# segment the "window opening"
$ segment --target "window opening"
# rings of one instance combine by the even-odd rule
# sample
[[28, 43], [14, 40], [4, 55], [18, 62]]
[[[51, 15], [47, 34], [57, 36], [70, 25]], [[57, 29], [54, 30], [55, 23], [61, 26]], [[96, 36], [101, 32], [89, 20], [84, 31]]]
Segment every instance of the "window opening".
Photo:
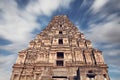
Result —
[[62, 52], [57, 52], [57, 58], [59, 59], [64, 58], [64, 53]]
[[59, 26], [62, 27], [62, 25]]
[[59, 66], [63, 66], [63, 60], [58, 60], [57, 62], [56, 60], [56, 65]]
[[59, 31], [59, 34], [62, 34], [62, 31]]
[[63, 39], [59, 39], [59, 44], [63, 44]]
[[102, 75], [104, 76], [104, 80], [107, 80], [106, 75], [107, 74]]

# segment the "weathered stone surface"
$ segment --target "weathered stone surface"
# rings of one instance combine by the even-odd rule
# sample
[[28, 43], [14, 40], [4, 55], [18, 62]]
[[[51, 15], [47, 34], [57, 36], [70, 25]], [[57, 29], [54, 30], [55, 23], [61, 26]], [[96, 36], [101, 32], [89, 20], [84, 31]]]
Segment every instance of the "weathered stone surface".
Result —
[[13, 71], [11, 76], [11, 80], [90, 80], [91, 77], [91, 80], [110, 80], [107, 70], [108, 67], [107, 66], [104, 62], [103, 56], [101, 51], [93, 48], [91, 44], [91, 41], [85, 39], [85, 37], [83, 33], [79, 32], [79, 31], [72, 22], [68, 19], [66, 15], [57, 15], [59, 16], [55, 16], [44, 30], [39, 34], [38, 34], [34, 40], [30, 41], [29, 46], [28, 48], [19, 52], [18, 57], [16, 62], [13, 66]]

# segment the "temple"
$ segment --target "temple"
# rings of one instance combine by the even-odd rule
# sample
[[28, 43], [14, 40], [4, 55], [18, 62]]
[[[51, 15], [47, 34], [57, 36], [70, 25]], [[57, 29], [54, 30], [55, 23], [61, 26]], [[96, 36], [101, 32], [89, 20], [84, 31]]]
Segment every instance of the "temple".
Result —
[[108, 73], [108, 68], [107, 64], [105, 64], [103, 56], [101, 51], [92, 47], [91, 41], [86, 39], [85, 38], [84, 34], [80, 32], [78, 28], [70, 21], [66, 15], [57, 15], [59, 16], [54, 16], [53, 18], [45, 29], [43, 30], [36, 36], [34, 40], [30, 41], [28, 48], [22, 50], [18, 53], [18, 57], [15, 64], [13, 65], [13, 69], [12, 73], [11, 78], [10, 80], [110, 80]]

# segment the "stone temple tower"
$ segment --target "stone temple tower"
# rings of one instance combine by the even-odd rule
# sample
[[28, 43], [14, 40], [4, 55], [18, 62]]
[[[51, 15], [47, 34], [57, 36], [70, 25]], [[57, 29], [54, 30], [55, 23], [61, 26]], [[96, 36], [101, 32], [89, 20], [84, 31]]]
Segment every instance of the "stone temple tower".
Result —
[[53, 17], [53, 18], [45, 29], [38, 34], [34, 40], [33, 40], [29, 43], [29, 47], [19, 52], [18, 57], [15, 64], [13, 65], [13, 69], [12, 73], [11, 78], [10, 80], [110, 80], [107, 69], [108, 67], [104, 62], [103, 56], [101, 51], [97, 49], [94, 49], [91, 44], [91, 41], [85, 39], [84, 34], [80, 32], [74, 24], [70, 21], [66, 15], [60, 15]]

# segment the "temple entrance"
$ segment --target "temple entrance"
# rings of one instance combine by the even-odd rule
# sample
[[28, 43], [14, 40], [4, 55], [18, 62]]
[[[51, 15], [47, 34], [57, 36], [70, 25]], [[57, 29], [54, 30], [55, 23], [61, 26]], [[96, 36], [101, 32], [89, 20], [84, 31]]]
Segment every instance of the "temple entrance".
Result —
[[52, 76], [52, 79], [55, 80], [67, 80], [69, 79], [65, 76]]

